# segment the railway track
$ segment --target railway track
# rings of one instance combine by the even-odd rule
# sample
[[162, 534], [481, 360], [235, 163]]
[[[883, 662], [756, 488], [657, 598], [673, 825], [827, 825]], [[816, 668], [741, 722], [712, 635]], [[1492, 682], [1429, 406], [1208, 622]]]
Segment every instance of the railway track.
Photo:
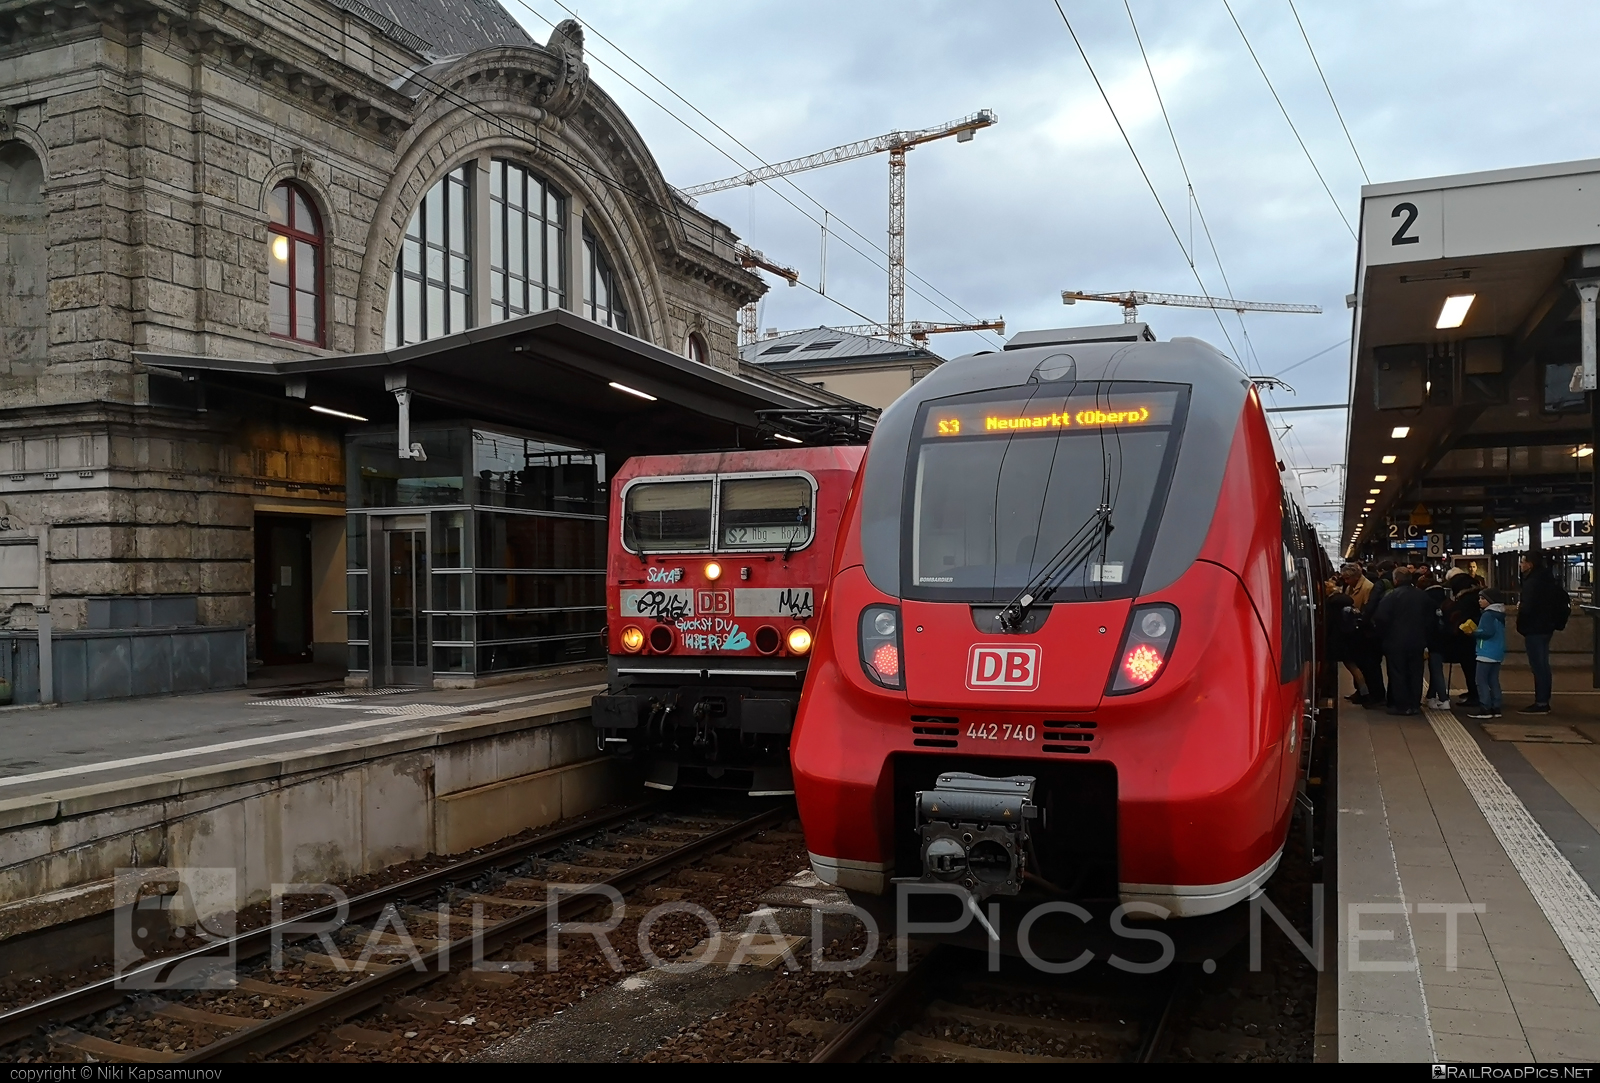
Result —
[[[409, 994], [517, 943], [543, 937], [552, 922], [549, 886], [561, 884], [560, 920], [571, 920], [609, 901], [603, 888], [632, 892], [791, 818], [792, 808], [781, 805], [744, 818], [672, 811], [645, 803], [573, 823], [509, 846], [497, 848], [352, 898], [331, 950], [310, 951], [303, 944], [315, 934], [288, 928], [331, 921], [339, 911], [331, 905], [197, 949], [156, 959], [132, 970], [0, 1014], [0, 1057], [6, 1044], [43, 1036], [51, 1058], [144, 1063], [218, 1062], [260, 1058], [387, 1004], [400, 1003], [412, 1013], [426, 1014], [439, 1006]], [[148, 993], [148, 978], [179, 965], [231, 953], [238, 966], [226, 988]], [[290, 964], [279, 970], [258, 963], [280, 937]], [[173, 1048], [174, 1029], [191, 1037]], [[357, 1042], [361, 1029], [345, 1027]]]
[[933, 948], [888, 986], [872, 1005], [813, 1055], [811, 1063], [841, 1063], [871, 1060], [998, 1063], [1151, 1062], [1161, 1053], [1167, 1037], [1167, 1025], [1184, 984], [1183, 974], [1155, 975], [1140, 981], [1112, 980], [1110, 992], [1105, 987], [1105, 972], [1047, 984], [1036, 975], [1015, 977], [985, 973], [970, 954], [942, 946]]

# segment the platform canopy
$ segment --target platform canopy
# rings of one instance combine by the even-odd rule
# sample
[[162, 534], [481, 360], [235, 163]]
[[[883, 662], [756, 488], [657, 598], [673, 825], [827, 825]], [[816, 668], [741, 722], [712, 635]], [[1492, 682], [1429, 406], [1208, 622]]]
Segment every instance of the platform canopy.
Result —
[[[772, 432], [816, 433], [818, 426], [802, 418], [793, 426], [773, 422], [770, 411], [811, 411], [823, 406], [850, 415], [837, 398], [796, 382], [765, 375], [759, 382], [712, 368], [564, 310], [551, 310], [383, 352], [281, 361], [260, 361], [150, 353], [135, 354], [152, 373], [152, 401], [165, 397], [190, 406], [199, 395], [267, 394], [363, 418], [378, 426], [393, 426], [398, 419], [397, 388], [411, 391], [411, 424], [459, 418], [504, 425], [607, 452], [618, 465], [629, 455], [723, 448], [791, 446]], [[869, 429], [876, 411], [858, 407], [848, 420]]]
[[1367, 186], [1362, 189], [1362, 223], [1355, 292], [1347, 483], [1341, 548], [1347, 553], [1383, 550], [1394, 537], [1441, 532], [1450, 551], [1461, 552], [1463, 538], [1521, 525], [1593, 509], [1593, 440], [1590, 395], [1568, 389], [1580, 357], [1579, 283], [1600, 279], [1600, 159]]

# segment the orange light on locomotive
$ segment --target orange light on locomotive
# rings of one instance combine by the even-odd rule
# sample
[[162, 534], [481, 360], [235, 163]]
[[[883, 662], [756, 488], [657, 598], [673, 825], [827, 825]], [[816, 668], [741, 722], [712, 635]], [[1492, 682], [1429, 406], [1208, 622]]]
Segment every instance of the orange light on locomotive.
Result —
[[642, 630], [636, 626], [630, 625], [621, 630], [620, 639], [622, 647], [629, 653], [636, 653], [644, 646], [645, 636]]
[[713, 561], [709, 561], [704, 566], [703, 573], [706, 579], [713, 582], [721, 578], [722, 572], [722, 568], [719, 562]]
[[790, 630], [787, 636], [787, 643], [790, 653], [797, 655], [802, 655], [808, 652], [812, 646], [813, 638], [811, 632], [803, 626], [796, 626]]

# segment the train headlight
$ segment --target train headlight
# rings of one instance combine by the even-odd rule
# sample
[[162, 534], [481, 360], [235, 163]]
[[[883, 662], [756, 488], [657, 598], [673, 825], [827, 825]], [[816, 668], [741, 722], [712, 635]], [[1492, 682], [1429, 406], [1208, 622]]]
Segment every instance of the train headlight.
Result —
[[862, 611], [859, 623], [859, 640], [861, 664], [868, 679], [886, 688], [899, 690], [904, 688], [904, 680], [899, 608], [892, 606], [870, 606]]
[[705, 578], [709, 581], [716, 581], [722, 576], [722, 567], [717, 561], [710, 561], [705, 564], [703, 571]]
[[808, 652], [812, 645], [812, 636], [809, 630], [802, 626], [796, 626], [790, 630], [787, 636], [787, 643], [789, 651], [793, 654], [802, 655]]
[[1147, 687], [1158, 678], [1170, 657], [1179, 622], [1179, 613], [1174, 606], [1163, 604], [1136, 606], [1130, 616], [1107, 691], [1109, 695], [1127, 694]]
[[638, 652], [642, 648], [645, 641], [645, 636], [642, 630], [636, 626], [629, 625], [623, 629], [620, 635], [620, 640], [624, 650], [630, 653]]

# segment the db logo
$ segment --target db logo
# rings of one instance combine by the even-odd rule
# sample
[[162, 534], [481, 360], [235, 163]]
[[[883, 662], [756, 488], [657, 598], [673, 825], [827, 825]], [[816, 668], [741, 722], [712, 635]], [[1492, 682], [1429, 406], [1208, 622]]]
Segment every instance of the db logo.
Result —
[[978, 644], [971, 647], [967, 676], [967, 688], [972, 689], [1000, 689], [1022, 691], [1033, 690], [1038, 687], [1041, 650], [1037, 645], [986, 645]]

